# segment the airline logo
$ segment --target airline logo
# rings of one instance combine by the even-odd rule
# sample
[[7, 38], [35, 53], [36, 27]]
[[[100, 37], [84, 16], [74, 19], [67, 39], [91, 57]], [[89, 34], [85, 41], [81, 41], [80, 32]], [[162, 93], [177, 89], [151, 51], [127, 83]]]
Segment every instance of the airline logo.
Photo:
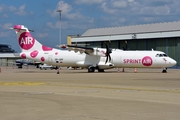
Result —
[[31, 35], [29, 32], [24, 32], [19, 36], [19, 40], [18, 41], [21, 48], [25, 50], [28, 50], [32, 48], [35, 42], [35, 40]]
[[142, 60], [142, 64], [145, 66], [151, 66], [153, 62], [152, 58], [148, 56], [145, 56]]
[[141, 59], [123, 59], [124, 64], [143, 64], [145, 66], [151, 66], [153, 62], [152, 58], [148, 56], [146, 56]]

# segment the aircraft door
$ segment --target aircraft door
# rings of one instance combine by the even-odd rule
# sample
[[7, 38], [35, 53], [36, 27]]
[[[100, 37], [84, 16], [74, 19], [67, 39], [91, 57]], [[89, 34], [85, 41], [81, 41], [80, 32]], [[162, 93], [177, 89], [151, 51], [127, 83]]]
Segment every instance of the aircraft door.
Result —
[[122, 57], [120, 56], [116, 56], [112, 58], [115, 58], [113, 59], [112, 59], [111, 63], [115, 64], [117, 66], [122, 66], [123, 62], [122, 61]]

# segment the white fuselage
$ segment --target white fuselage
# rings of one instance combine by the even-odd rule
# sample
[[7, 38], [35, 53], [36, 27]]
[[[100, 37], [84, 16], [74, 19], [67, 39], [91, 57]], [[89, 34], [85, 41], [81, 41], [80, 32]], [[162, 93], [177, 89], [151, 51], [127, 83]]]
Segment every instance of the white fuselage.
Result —
[[[92, 66], [96, 67], [97, 66], [102, 69], [117, 68], [123, 68], [121, 67], [128, 68], [142, 68], [146, 67], [153, 68], [162, 68], [174, 66], [176, 63], [176, 61], [169, 57], [165, 55], [166, 54], [160, 51], [124, 51], [117, 49], [113, 49], [111, 54], [111, 61], [110, 61], [105, 64], [106, 57], [98, 56], [94, 55], [90, 55], [83, 53], [71, 51], [54, 49], [51, 51], [37, 51], [39, 52], [38, 55], [34, 58], [29, 54], [31, 54], [29, 51], [28, 55], [26, 51], [26, 58], [29, 59], [36, 61], [41, 62], [52, 65], [57, 66], [65, 66], [80, 67], [89, 68], [87, 67]], [[42, 56], [44, 59], [44, 61], [41, 60]], [[161, 56], [157, 56], [157, 54], [159, 55]], [[23, 54], [23, 53], [24, 52], [20, 53]]]
[[151, 68], [164, 68], [174, 66], [176, 63], [176, 61], [169, 57], [163, 52], [159, 51], [125, 51], [118, 49], [110, 49], [106, 43], [105, 44], [106, 48], [91, 48], [76, 46], [70, 45], [66, 45], [68, 46], [68, 50], [60, 50], [45, 46], [38, 42], [31, 34], [29, 29], [23, 25], [15, 25], [13, 29], [15, 30], [18, 40], [19, 45], [22, 51], [20, 55], [21, 57], [25, 59], [29, 59], [34, 61], [44, 63], [55, 66], [65, 66], [88, 68], [88, 72], [93, 72], [95, 68], [96, 69], [100, 72], [104, 71], [104, 69], [117, 68], [123, 67], [128, 68], [142, 68], [146, 67]]

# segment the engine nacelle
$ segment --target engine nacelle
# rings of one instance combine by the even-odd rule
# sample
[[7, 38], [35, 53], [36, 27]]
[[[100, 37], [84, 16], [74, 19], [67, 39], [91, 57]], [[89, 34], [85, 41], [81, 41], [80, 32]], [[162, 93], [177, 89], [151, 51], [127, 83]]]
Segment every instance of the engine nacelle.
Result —
[[94, 48], [94, 51], [91, 53], [89, 54], [91, 55], [103, 57], [106, 57], [106, 49], [100, 48]]

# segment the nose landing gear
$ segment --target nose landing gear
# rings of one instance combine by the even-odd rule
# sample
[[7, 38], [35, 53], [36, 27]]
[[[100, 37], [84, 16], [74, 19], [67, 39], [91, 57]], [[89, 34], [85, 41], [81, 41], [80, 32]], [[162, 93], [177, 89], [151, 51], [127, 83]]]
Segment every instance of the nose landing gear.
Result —
[[163, 68], [162, 73], [167, 73], [167, 68]]
[[57, 66], [57, 74], [60, 74], [60, 68], [61, 67]]

